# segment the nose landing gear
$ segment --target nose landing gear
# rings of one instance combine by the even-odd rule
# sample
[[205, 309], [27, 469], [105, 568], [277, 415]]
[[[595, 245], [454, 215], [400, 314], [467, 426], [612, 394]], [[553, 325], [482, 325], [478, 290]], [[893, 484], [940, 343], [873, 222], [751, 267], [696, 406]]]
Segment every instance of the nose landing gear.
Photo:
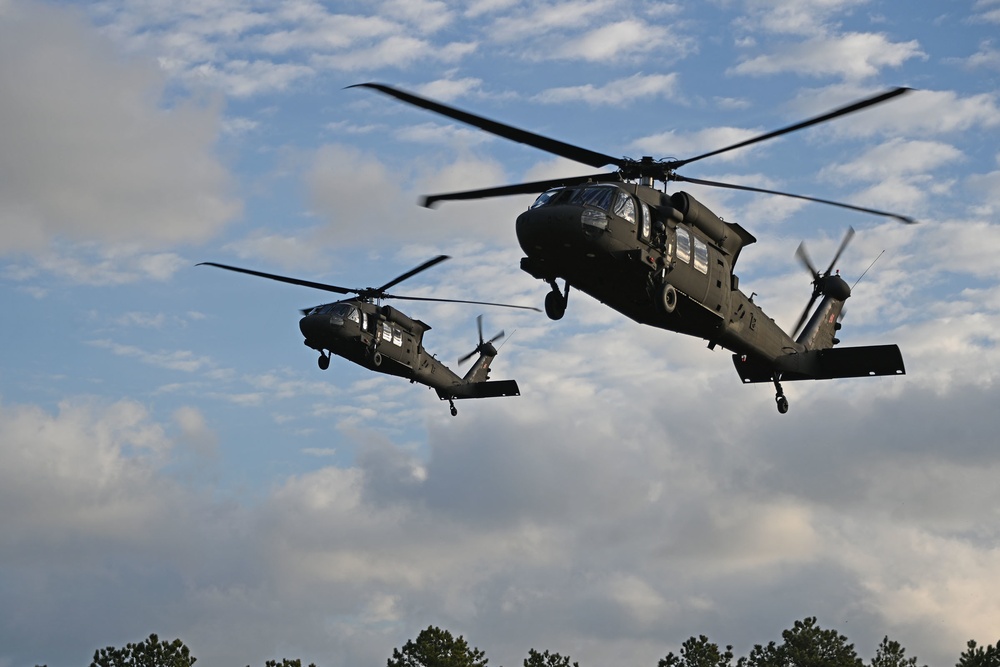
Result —
[[552, 287], [552, 291], [547, 294], [545, 298], [544, 304], [546, 315], [553, 320], [559, 320], [564, 316], [568, 301], [569, 283], [566, 283], [564, 292], [561, 293], [555, 280], [548, 281]]
[[784, 394], [782, 387], [779, 381], [781, 376], [776, 372], [773, 376], [773, 382], [776, 389], [776, 394], [775, 398], [778, 410], [780, 414], [788, 413], [789, 405], [788, 401]]

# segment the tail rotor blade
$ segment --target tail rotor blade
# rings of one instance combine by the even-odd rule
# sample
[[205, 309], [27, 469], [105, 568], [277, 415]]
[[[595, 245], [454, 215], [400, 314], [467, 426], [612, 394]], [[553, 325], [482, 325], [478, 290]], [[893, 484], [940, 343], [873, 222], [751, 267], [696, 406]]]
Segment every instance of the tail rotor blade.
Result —
[[804, 242], [801, 241], [796, 251], [796, 256], [807, 269], [814, 278], [818, 278], [820, 274], [818, 270], [815, 267], [808, 253]]
[[838, 250], [826, 271], [825, 275], [830, 275], [830, 274], [841, 255], [855, 234], [855, 231], [853, 227], [849, 227], [847, 232]]
[[818, 295], [818, 292], [814, 292], [813, 294], [792, 331], [791, 337], [795, 339], [804, 325], [810, 313]]

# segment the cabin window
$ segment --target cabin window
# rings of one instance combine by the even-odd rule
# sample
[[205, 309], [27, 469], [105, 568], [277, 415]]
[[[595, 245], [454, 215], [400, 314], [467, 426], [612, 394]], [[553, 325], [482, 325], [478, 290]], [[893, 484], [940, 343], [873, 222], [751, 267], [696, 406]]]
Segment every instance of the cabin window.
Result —
[[347, 319], [356, 323], [360, 325], [360, 319], [359, 314], [357, 308], [351, 307], [347, 317]]
[[402, 346], [402, 333], [400, 329], [393, 327], [393, 343], [398, 346]]
[[381, 333], [382, 339], [388, 342], [392, 342], [392, 336], [391, 327], [387, 324], [383, 324]]
[[618, 187], [607, 185], [601, 186], [593, 186], [575, 190], [570, 197], [569, 203], [574, 204], [592, 206], [606, 211], [610, 209], [613, 197], [615, 193], [619, 192]]
[[615, 204], [614, 213], [634, 225], [636, 222], [636, 208], [634, 199], [629, 194], [624, 191], [619, 191]]
[[648, 206], [645, 202], [641, 202], [641, 215], [642, 219], [640, 229], [641, 238], [649, 242], [651, 234], [651, 227], [652, 219], [650, 210]]
[[694, 265], [695, 269], [703, 273], [707, 274], [708, 270], [708, 247], [706, 243], [695, 236], [694, 241]]
[[676, 256], [677, 260], [686, 263], [690, 262], [691, 256], [691, 239], [689, 230], [683, 227], [676, 228], [676, 243], [677, 241]]

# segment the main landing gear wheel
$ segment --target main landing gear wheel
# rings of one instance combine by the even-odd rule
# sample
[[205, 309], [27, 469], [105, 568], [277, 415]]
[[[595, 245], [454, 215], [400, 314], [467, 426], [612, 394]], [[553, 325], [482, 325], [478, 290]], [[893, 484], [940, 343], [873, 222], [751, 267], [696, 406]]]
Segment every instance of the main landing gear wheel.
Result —
[[371, 357], [372, 364], [376, 367], [381, 366], [382, 362], [382, 357], [381, 352], [375, 351]]
[[454, 403], [453, 399], [449, 399], [450, 410], [452, 417], [457, 416], [458, 411]]
[[330, 363], [330, 357], [322, 353], [318, 359], [318, 365], [321, 370], [328, 370]]
[[776, 389], [776, 395], [775, 397], [777, 408], [780, 414], [788, 413], [789, 405], [788, 401], [783, 392], [782, 386], [779, 381], [780, 377], [777, 373], [773, 377], [774, 385]]
[[560, 292], [557, 285], [554, 280], [550, 282], [553, 290], [547, 294], [545, 298], [544, 304], [546, 315], [553, 320], [559, 320], [564, 316], [568, 302], [569, 284], [567, 283], [565, 289], [565, 294]]
[[676, 289], [672, 284], [666, 283], [660, 288], [659, 295], [659, 305], [661, 309], [665, 314], [669, 314], [673, 313], [677, 306], [678, 300], [678, 294]]

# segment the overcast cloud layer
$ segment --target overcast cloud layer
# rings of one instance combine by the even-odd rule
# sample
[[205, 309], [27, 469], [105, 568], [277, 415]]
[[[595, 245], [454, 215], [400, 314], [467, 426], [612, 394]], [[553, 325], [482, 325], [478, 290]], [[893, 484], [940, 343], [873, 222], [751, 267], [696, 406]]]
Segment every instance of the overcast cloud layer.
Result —
[[[259, 664], [288, 656], [325, 666], [379, 664], [429, 624], [463, 635], [496, 665], [519, 665], [531, 648], [567, 653], [584, 666], [649, 665], [700, 633], [742, 655], [808, 615], [847, 635], [866, 659], [886, 634], [930, 666], [954, 664], [968, 639], [995, 644], [1000, 623], [1000, 421], [1000, 224], [1000, 57], [996, 1], [897, 4], [872, 0], [680, 3], [387, 0], [379, 3], [63, 2], [0, 0], [0, 293], [5, 334], [0, 370], [0, 665], [80, 665], [96, 648], [159, 636], [182, 638], [202, 664]], [[336, 360], [324, 374], [297, 333], [297, 309], [323, 302], [326, 294], [193, 265], [218, 261], [349, 286], [379, 285], [439, 253], [454, 258], [399, 286], [407, 294], [540, 305], [548, 288], [521, 271], [513, 221], [531, 197], [419, 208], [417, 195], [584, 173], [588, 168], [505, 142], [348, 85], [378, 80], [611, 155], [686, 157], [715, 149], [901, 84], [916, 91], [877, 109], [685, 168], [686, 175], [849, 201], [916, 217], [916, 227], [785, 199], [687, 188], [712, 209], [758, 237], [739, 257], [740, 285], [781, 325], [794, 323], [809, 296], [809, 276], [793, 258], [800, 239], [824, 266], [850, 224], [859, 232], [838, 267], [852, 285], [878, 256], [848, 304], [842, 337], [847, 345], [899, 343], [907, 365], [905, 377], [785, 384], [792, 411], [777, 415], [770, 385], [741, 386], [726, 352], [678, 335], [642, 327], [577, 292], [559, 323], [526, 311], [485, 310], [486, 329], [508, 332], [492, 376], [518, 379], [522, 397], [462, 402], [457, 418], [428, 390]], [[410, 303], [403, 310], [432, 325], [424, 344], [449, 365], [476, 345], [475, 307]]]

